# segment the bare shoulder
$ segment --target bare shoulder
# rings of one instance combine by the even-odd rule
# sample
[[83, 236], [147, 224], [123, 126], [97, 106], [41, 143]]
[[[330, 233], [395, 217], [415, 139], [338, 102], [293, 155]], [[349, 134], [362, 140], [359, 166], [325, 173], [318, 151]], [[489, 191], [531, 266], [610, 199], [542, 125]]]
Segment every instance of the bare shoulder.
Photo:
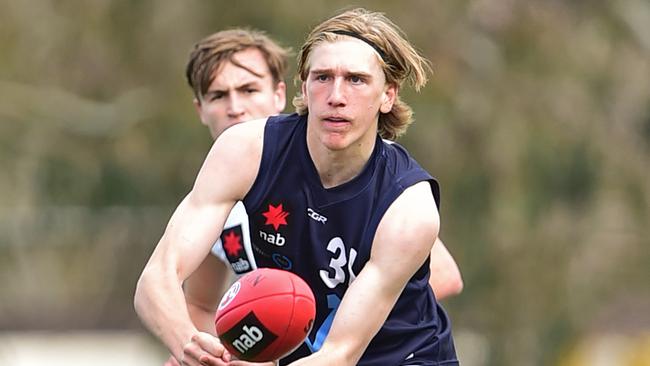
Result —
[[431, 227], [436, 230], [435, 234], [437, 235], [437, 228], [439, 224], [439, 217], [437, 207], [432, 193], [430, 184], [425, 180], [407, 188], [391, 205], [382, 219], [380, 225], [385, 225], [416, 229], [424, 229], [427, 227]]
[[264, 127], [267, 119], [259, 119], [234, 125], [223, 132], [214, 143], [205, 160], [197, 177], [194, 190], [202, 190], [206, 187], [212, 187], [218, 184], [227, 188], [232, 193], [231, 197], [237, 200], [241, 199], [251, 187], [259, 169], [263, 145]]
[[232, 154], [255, 153], [258, 149], [261, 154], [265, 126], [268, 119], [264, 118], [237, 124], [225, 130], [216, 140], [213, 146], [211, 153], [216, 150], [215, 154], [219, 154], [223, 157]]
[[421, 253], [427, 255], [437, 237], [439, 229], [439, 215], [429, 182], [423, 181], [408, 188], [393, 202], [384, 215], [377, 229], [373, 246], [373, 252], [388, 252], [392, 254], [402, 252], [414, 253], [417, 257]]

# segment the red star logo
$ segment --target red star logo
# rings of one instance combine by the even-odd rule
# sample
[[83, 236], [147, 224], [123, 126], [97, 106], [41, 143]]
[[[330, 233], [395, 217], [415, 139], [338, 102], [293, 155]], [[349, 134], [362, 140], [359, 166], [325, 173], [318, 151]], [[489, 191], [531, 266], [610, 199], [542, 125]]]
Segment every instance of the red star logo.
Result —
[[235, 234], [234, 230], [230, 230], [223, 238], [223, 247], [226, 251], [228, 255], [232, 257], [236, 257], [242, 248], [241, 241], [240, 242], [241, 237], [239, 235]]
[[290, 214], [287, 212], [283, 211], [283, 207], [282, 204], [275, 206], [269, 204], [268, 212], [261, 213], [266, 219], [265, 225], [272, 225], [277, 232], [281, 225], [287, 225], [286, 217]]

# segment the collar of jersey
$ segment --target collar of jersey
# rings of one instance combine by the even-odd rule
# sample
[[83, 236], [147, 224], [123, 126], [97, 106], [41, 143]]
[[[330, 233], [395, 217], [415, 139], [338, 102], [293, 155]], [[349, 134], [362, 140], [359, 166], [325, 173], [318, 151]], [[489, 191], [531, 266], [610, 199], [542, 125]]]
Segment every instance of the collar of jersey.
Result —
[[376, 158], [382, 153], [383, 142], [379, 136], [377, 136], [374, 149], [368, 161], [360, 173], [351, 180], [335, 187], [327, 188], [324, 187], [314, 164], [309, 154], [306, 141], [307, 116], [301, 116], [299, 123], [302, 125], [299, 128], [301, 150], [306, 153], [299, 154], [303, 171], [304, 170], [307, 181], [311, 188], [319, 192], [318, 197], [322, 197], [322, 202], [318, 202], [319, 209], [323, 207], [353, 198], [365, 190], [371, 182], [374, 174], [378, 159]]

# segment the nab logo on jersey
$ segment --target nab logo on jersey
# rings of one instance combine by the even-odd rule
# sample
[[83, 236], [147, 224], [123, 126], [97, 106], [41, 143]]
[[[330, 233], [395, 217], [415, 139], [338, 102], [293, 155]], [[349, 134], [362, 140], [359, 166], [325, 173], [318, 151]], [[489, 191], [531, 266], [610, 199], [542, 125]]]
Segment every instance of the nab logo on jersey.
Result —
[[259, 231], [260, 237], [261, 238], [267, 242], [274, 245], [279, 246], [284, 246], [286, 240], [279, 232], [274, 234], [270, 233], [267, 233], [263, 231]]
[[277, 336], [264, 327], [252, 311], [229, 330], [218, 336], [230, 344], [246, 358], [254, 357], [258, 354], [277, 338]]
[[285, 211], [282, 202], [276, 206], [269, 204], [267, 211], [261, 214], [265, 218], [264, 225], [272, 226], [275, 233], [270, 233], [259, 229], [259, 237], [268, 243], [279, 247], [284, 246], [286, 242], [286, 238], [278, 231], [284, 226], [289, 226], [286, 219], [290, 212]]
[[[241, 241], [242, 236], [236, 232], [235, 227], [224, 231], [221, 236], [222, 242], [223, 247], [229, 257], [238, 257], [239, 253], [243, 251], [243, 247]], [[241, 230], [241, 227], [238, 228]]]
[[234, 271], [238, 274], [245, 273], [249, 271], [250, 271], [251, 267], [250, 262], [241, 258], [240, 258], [235, 262], [231, 262], [231, 265]]
[[243, 236], [241, 224], [231, 228], [225, 229], [221, 236], [222, 245], [227, 258], [236, 274], [242, 274], [250, 271], [252, 267], [247, 254], [242, 244]]
[[274, 206], [269, 203], [268, 210], [261, 214], [266, 218], [265, 225], [269, 225], [273, 227], [276, 233], [282, 225], [288, 225], [286, 219], [289, 214], [283, 210], [283, 205], [281, 202], [278, 206]]

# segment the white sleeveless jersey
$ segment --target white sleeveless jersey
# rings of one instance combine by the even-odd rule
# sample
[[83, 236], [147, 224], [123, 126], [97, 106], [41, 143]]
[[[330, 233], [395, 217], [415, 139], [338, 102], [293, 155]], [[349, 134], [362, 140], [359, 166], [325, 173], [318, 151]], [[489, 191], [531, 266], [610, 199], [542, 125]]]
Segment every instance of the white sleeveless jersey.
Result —
[[249, 227], [248, 215], [243, 202], [238, 201], [231, 211], [226, 221], [221, 235], [212, 248], [212, 254], [219, 258], [239, 276], [250, 271], [257, 268], [252, 250]]

